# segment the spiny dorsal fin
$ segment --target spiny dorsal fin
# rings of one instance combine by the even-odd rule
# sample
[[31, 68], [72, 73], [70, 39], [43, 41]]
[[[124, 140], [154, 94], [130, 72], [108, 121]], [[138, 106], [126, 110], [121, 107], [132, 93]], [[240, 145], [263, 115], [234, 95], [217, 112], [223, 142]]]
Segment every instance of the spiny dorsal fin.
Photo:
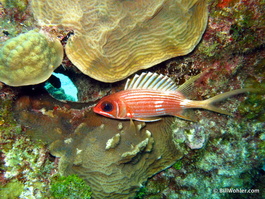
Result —
[[148, 89], [166, 91], [173, 91], [177, 90], [177, 86], [176, 86], [174, 81], [168, 77], [161, 74], [153, 73], [149, 72], [147, 73], [143, 73], [139, 75], [135, 75], [132, 79], [128, 79], [125, 86], [124, 90], [135, 89]]

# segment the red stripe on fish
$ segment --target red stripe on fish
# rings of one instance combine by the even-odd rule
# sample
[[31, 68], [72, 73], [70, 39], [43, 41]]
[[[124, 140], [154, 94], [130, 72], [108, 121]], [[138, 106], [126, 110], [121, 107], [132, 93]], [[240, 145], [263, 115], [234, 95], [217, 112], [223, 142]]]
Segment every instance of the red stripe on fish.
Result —
[[[183, 110], [180, 106], [180, 102], [185, 98], [181, 93], [177, 92], [165, 92], [143, 89], [136, 89], [134, 90], [129, 90], [121, 91], [112, 95], [104, 97], [98, 104], [94, 109], [94, 111], [100, 114], [104, 115], [105, 110], [104, 109], [110, 102], [113, 109], [108, 111], [108, 115], [111, 114], [113, 118], [124, 119], [129, 119], [146, 118], [164, 115], [172, 115]], [[116, 103], [112, 102], [116, 101]]]

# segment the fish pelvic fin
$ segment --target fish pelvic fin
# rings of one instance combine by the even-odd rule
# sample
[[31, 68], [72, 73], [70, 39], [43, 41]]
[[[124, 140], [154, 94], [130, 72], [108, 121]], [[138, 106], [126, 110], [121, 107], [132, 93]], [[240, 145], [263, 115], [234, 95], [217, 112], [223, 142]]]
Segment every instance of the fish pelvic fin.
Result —
[[134, 123], [132, 119], [133, 118], [130, 118], [130, 122], [129, 131], [135, 132], [136, 134], [137, 130], [136, 125]]
[[239, 89], [231, 91], [226, 92], [215, 96], [211, 98], [201, 101], [196, 101], [188, 100], [186, 109], [187, 108], [200, 108], [205, 109], [222, 114], [233, 116], [232, 114], [227, 111], [217, 107], [213, 105], [213, 104], [221, 101], [225, 99], [242, 93], [251, 92], [256, 92], [257, 90], [258, 89], [248, 88], [242, 88], [244, 89]]
[[134, 118], [134, 120], [144, 122], [155, 122], [161, 120], [161, 118], [157, 117], [154, 117], [150, 118]]

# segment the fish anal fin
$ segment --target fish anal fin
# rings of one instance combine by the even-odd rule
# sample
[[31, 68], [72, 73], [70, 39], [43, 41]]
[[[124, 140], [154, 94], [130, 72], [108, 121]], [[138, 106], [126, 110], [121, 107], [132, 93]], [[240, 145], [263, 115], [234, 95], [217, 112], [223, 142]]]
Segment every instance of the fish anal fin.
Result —
[[180, 114], [174, 114], [173, 116], [186, 120], [194, 122], [196, 122], [196, 121], [187, 117]]
[[161, 118], [155, 117], [151, 117], [147, 118], [134, 118], [134, 120], [144, 122], [155, 122], [161, 120]]

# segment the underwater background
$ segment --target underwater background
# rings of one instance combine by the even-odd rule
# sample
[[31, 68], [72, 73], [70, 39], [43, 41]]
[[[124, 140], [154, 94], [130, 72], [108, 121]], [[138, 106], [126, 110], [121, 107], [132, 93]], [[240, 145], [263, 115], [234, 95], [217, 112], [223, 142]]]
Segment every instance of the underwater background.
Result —
[[[158, 123], [147, 123], [135, 122], [139, 129], [137, 136], [129, 130], [130, 121], [121, 121], [104, 118], [93, 113], [91, 109], [99, 99], [106, 95], [122, 90], [126, 80], [110, 83], [102, 83], [81, 73], [66, 56], [51, 78], [41, 84], [13, 87], [0, 82], [0, 141], [1, 152], [0, 183], [0, 198], [107, 198], [170, 199], [181, 198], [256, 198], [265, 198], [265, 75], [265, 1], [223, 0], [208, 0], [209, 15], [206, 29], [200, 42], [192, 52], [186, 55], [173, 58], [141, 71], [165, 74], [181, 85], [191, 77], [203, 71], [208, 71], [191, 89], [189, 99], [203, 100], [224, 92], [241, 88], [256, 88], [257, 92], [242, 94], [223, 101], [217, 104], [234, 116], [228, 116], [204, 110], [193, 110], [186, 113], [197, 122], [188, 121], [172, 117], [166, 117]], [[34, 29], [36, 25], [27, 0], [14, 1], [0, 0], [0, 48], [10, 39]], [[71, 34], [62, 32], [60, 40], [64, 46]], [[104, 148], [109, 140], [114, 144], [108, 148]], [[128, 146], [136, 146], [129, 152]], [[107, 177], [101, 174], [108, 170]], [[144, 140], [149, 141], [141, 148]], [[64, 79], [59, 74], [68, 77]]]

